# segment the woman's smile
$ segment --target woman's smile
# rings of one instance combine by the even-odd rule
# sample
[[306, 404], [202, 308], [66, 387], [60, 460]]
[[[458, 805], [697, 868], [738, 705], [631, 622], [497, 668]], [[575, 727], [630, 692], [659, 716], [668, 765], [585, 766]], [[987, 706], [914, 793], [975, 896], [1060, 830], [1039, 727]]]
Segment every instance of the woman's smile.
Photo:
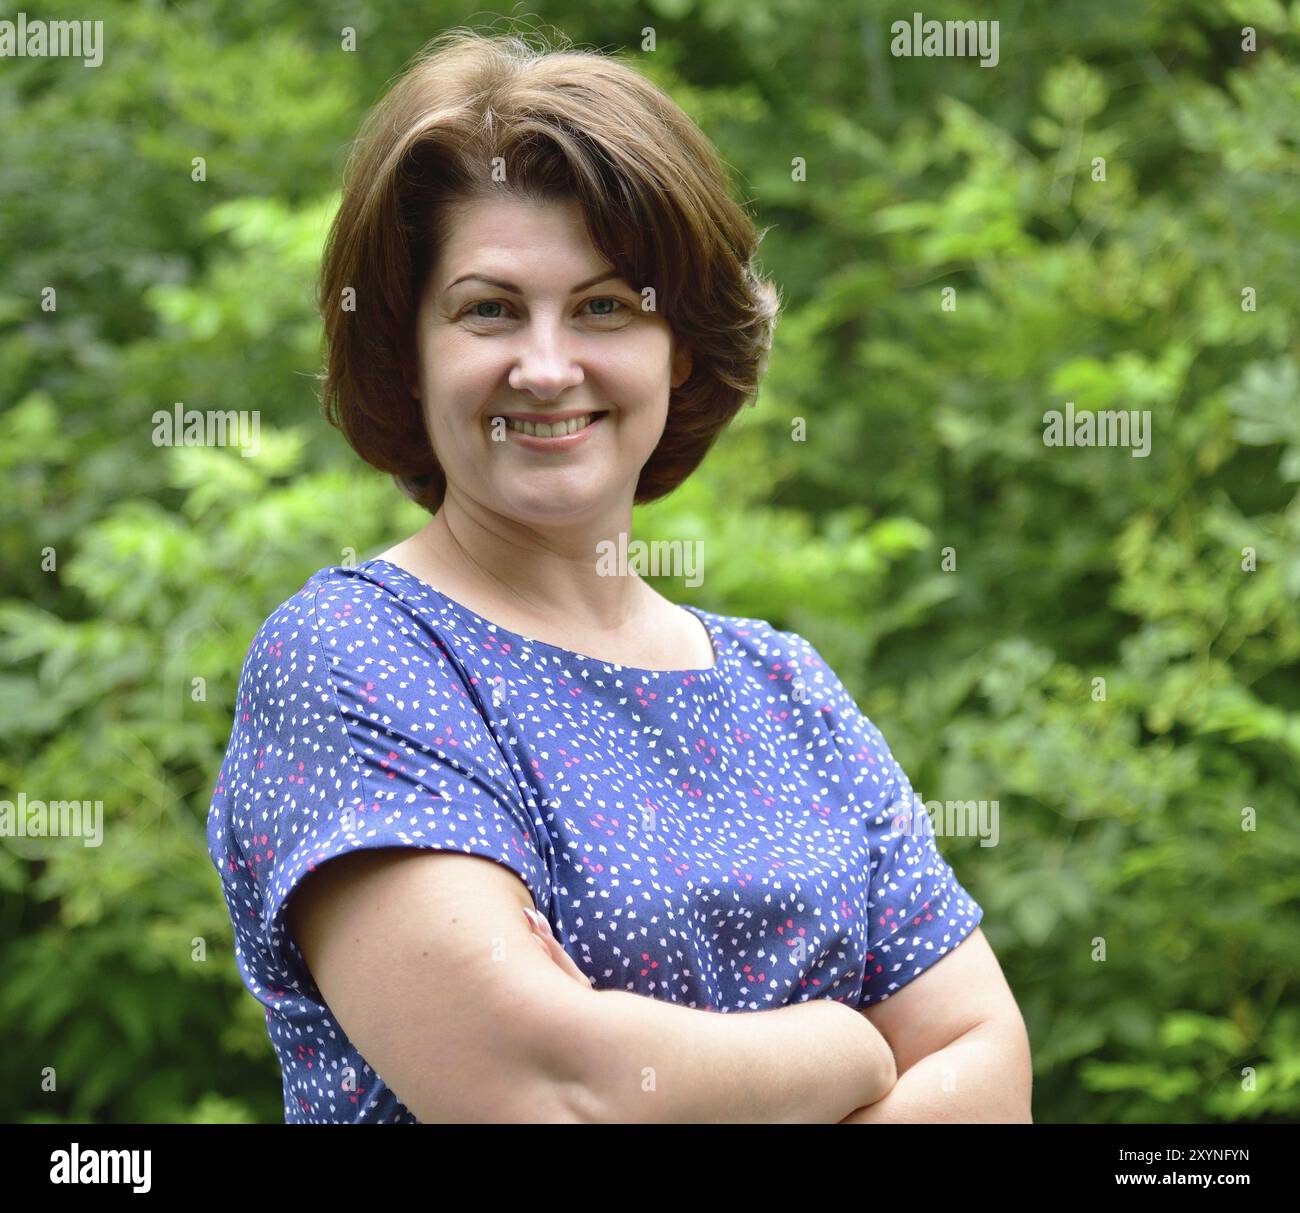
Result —
[[496, 415], [491, 422], [503, 421], [505, 431], [513, 441], [527, 449], [551, 452], [569, 450], [586, 440], [593, 430], [597, 428], [607, 415], [608, 410], [594, 410], [582, 413], [573, 412], [551, 415], [551, 420], [545, 420], [546, 414]]

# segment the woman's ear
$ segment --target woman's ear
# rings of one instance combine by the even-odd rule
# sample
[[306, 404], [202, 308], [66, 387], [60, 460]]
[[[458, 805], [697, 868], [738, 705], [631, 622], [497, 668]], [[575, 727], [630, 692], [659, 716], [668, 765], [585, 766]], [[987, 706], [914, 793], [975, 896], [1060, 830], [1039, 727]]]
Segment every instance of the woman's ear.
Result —
[[401, 346], [399, 353], [399, 362], [404, 386], [406, 391], [416, 400], [421, 399], [420, 379], [418, 361], [413, 354], [413, 346], [408, 343]]
[[673, 355], [671, 384], [674, 390], [680, 387], [689, 376], [693, 367], [693, 360], [689, 348], [679, 343]]

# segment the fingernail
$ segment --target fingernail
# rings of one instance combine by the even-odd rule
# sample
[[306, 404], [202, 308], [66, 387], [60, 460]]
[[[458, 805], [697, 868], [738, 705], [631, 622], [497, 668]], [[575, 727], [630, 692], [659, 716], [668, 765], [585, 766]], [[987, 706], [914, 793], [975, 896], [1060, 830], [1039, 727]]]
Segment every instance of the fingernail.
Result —
[[549, 933], [549, 927], [545, 920], [533, 909], [526, 907], [522, 910], [533, 927], [540, 932]]

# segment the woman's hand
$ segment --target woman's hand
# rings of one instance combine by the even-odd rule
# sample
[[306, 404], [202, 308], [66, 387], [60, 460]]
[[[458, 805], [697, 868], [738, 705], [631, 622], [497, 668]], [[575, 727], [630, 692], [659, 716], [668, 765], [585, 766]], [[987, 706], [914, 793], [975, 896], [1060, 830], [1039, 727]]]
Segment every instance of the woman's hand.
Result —
[[525, 908], [524, 913], [532, 929], [534, 938], [542, 949], [561, 970], [588, 989], [594, 987], [594, 979], [583, 974], [576, 964], [555, 938], [546, 919], [536, 911]]

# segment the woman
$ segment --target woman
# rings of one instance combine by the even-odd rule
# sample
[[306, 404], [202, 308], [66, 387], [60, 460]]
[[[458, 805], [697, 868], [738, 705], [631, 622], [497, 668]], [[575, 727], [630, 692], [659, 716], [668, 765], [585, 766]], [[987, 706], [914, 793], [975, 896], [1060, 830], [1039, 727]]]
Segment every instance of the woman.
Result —
[[[635, 71], [596, 53], [533, 51], [524, 41], [456, 31], [433, 43], [371, 112], [354, 148], [322, 271], [327, 413], [366, 462], [388, 473], [433, 516], [420, 531], [359, 566], [323, 568], [263, 623], [243, 668], [232, 736], [210, 811], [209, 850], [222, 876], [243, 980], [261, 1003], [282, 1066], [286, 1121], [849, 1121], [875, 1118], [1022, 1119], [1028, 1114], [1027, 1052], [1015, 1003], [978, 928], [983, 913], [938, 854], [924, 817], [909, 822], [913, 792], [880, 734], [806, 639], [763, 622], [675, 606], [634, 574], [610, 576], [598, 553], [630, 533], [632, 508], [678, 486], [759, 385], [778, 307], [774, 291], [752, 271], [759, 235], [733, 200], [714, 149], [676, 105]], [[936, 1060], [965, 1066], [981, 1114], [946, 1094], [942, 1107], [906, 1076]]]

